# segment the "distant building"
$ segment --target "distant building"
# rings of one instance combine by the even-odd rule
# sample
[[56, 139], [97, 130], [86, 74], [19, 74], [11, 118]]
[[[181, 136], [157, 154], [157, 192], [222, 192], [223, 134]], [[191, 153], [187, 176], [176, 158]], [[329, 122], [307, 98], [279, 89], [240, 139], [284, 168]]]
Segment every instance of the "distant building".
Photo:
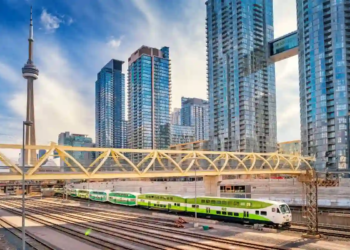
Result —
[[195, 141], [186, 143], [171, 145], [170, 148], [172, 150], [182, 150], [187, 151], [185, 150], [192, 151], [209, 151], [210, 149], [209, 141], [207, 140], [204, 140], [200, 141]]
[[126, 147], [125, 142], [125, 131], [124, 127], [125, 123], [125, 77], [122, 71], [122, 65], [124, 62], [113, 59], [105, 65], [98, 74], [96, 83], [95, 84], [95, 119], [96, 141], [97, 147], [118, 148], [122, 148]]
[[[47, 151], [43, 149], [40, 149], [38, 155], [38, 160], [45, 155]], [[48, 161], [48, 159], [46, 159], [43, 163], [42, 165], [45, 165]]]
[[176, 144], [186, 143], [191, 142], [195, 140], [195, 128], [191, 126], [187, 126], [177, 125], [171, 124], [170, 127], [171, 139], [170, 143], [171, 145]]
[[[71, 134], [68, 132], [63, 132], [65, 133], [60, 133], [58, 139], [58, 144], [61, 145], [77, 147], [95, 147], [95, 145], [92, 141], [92, 139], [93, 138], [87, 137], [87, 135], [79, 134]], [[86, 167], [92, 163], [95, 158], [96, 157], [95, 152], [75, 151], [67, 151], [70, 155], [85, 167]], [[71, 159], [67, 158], [64, 159], [69, 162], [72, 166], [76, 165]], [[61, 166], [67, 166], [67, 165], [62, 158], [61, 161]]]
[[195, 129], [195, 141], [202, 140], [209, 140], [209, 116], [208, 118], [209, 112], [209, 105], [208, 101], [196, 98], [192, 98], [182, 97], [181, 100], [181, 125], [188, 126], [193, 126]]
[[171, 124], [176, 125], [182, 125], [181, 120], [181, 108], [174, 108], [174, 110], [171, 114]]
[[169, 50], [168, 46], [159, 49], [143, 46], [132, 54], [128, 60], [128, 140], [129, 148], [138, 149], [168, 149], [170, 141], [170, 133], [169, 129], [170, 119], [171, 91], [171, 84]]
[[299, 140], [293, 140], [295, 141], [290, 141], [282, 142], [278, 143], [278, 153], [282, 154], [286, 154], [299, 155], [301, 154], [301, 141]]

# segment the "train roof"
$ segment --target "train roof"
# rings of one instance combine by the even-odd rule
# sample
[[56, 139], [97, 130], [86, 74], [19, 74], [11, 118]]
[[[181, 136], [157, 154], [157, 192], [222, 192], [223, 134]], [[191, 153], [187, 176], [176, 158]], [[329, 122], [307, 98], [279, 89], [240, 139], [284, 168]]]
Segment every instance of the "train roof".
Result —
[[[259, 199], [243, 198], [224, 197], [219, 197], [207, 196], [198, 196], [195, 198], [199, 199], [203, 198], [218, 199], [222, 199], [237, 200], [252, 201], [256, 201], [270, 203], [274, 205], [276, 205], [287, 204], [284, 202], [282, 202], [270, 200]], [[183, 197], [188, 199], [189, 198], [193, 199], [196, 197], [192, 196], [187, 196], [189, 197]]]
[[104, 192], [109, 193], [112, 191], [108, 190], [91, 190], [91, 192]]
[[115, 190], [111, 190], [108, 192], [113, 193], [118, 193], [127, 194], [140, 195], [140, 193], [136, 192], [128, 192]]
[[175, 194], [161, 193], [152, 192], [150, 193], [142, 193], [145, 195], [151, 195], [149, 194], [156, 195], [164, 195], [171, 196], [175, 196], [183, 198], [187, 198], [182, 196], [183, 195]]

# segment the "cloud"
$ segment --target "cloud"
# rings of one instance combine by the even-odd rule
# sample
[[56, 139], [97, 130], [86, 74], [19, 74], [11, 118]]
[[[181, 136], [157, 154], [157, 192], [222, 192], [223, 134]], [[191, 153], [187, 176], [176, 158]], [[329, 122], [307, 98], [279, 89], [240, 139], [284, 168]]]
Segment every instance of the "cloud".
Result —
[[123, 37], [121, 37], [117, 39], [112, 36], [111, 36], [108, 42], [107, 43], [110, 47], [117, 48], [119, 48], [121, 44], [122, 40]]
[[68, 26], [72, 24], [74, 22], [73, 18], [69, 17], [68, 17], [66, 21], [66, 23]]
[[46, 31], [51, 32], [53, 32], [60, 27], [60, 23], [64, 22], [58, 17], [51, 14], [46, 11], [44, 8], [41, 14], [40, 19], [41, 23]]

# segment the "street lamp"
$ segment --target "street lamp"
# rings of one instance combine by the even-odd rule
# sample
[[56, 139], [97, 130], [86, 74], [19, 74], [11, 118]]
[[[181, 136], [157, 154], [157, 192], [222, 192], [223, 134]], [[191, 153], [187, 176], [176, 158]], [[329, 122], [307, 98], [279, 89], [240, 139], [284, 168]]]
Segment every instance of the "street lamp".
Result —
[[196, 166], [194, 166], [195, 170], [195, 226], [196, 228], [197, 218], [197, 179], [196, 170]]
[[25, 127], [28, 126], [32, 126], [33, 124], [33, 122], [29, 121], [23, 121], [23, 131], [22, 150], [22, 250], [25, 250], [25, 243], [26, 245], [25, 236]]

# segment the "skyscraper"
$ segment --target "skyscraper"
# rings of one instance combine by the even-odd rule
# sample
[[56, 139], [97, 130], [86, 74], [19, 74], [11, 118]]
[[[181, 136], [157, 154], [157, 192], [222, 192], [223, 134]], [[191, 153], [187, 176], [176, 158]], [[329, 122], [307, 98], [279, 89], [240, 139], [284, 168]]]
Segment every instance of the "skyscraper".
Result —
[[122, 65], [124, 62], [113, 59], [105, 65], [98, 74], [96, 83], [95, 84], [95, 95], [96, 93], [95, 102], [95, 117], [96, 141], [97, 147], [125, 148], [125, 134], [123, 136], [125, 123], [125, 77], [122, 71]]
[[297, 11], [299, 46], [299, 71], [300, 93], [301, 125], [302, 155], [316, 155], [316, 160], [315, 167], [319, 170], [323, 170], [327, 167], [331, 170], [342, 169], [346, 169], [346, 159], [348, 155], [348, 136], [349, 122], [348, 118], [349, 110], [350, 75], [349, 64], [350, 48], [349, 50], [350, 39], [347, 34], [350, 32], [350, 1], [319, 0], [297, 0]]
[[[38, 79], [39, 71], [34, 64], [33, 59], [33, 45], [34, 41], [33, 34], [32, 7], [31, 10], [30, 20], [29, 39], [28, 37], [29, 45], [29, 56], [27, 62], [22, 69], [22, 74], [25, 79], [27, 79], [27, 100], [26, 121], [32, 122], [32, 126], [26, 126], [26, 132], [25, 145], [36, 145], [35, 125], [34, 106], [34, 88], [33, 86], [34, 80]], [[25, 165], [33, 165], [37, 159], [36, 150], [31, 149], [25, 151]]]
[[[64, 132], [59, 134], [58, 139], [58, 143], [59, 145], [63, 145], [77, 147], [93, 147], [96, 145], [92, 142], [92, 138], [88, 137], [86, 136], [88, 135], [80, 134], [70, 134], [70, 132]], [[70, 155], [85, 167], [87, 167], [92, 163], [95, 158], [96, 157], [95, 152], [75, 151], [67, 151]], [[61, 166], [67, 166], [66, 162], [68, 162], [70, 165], [75, 166], [75, 164], [71, 159], [67, 158], [66, 157], [64, 162], [61, 158]]]
[[179, 108], [174, 108], [173, 112], [171, 114], [171, 124], [175, 125], [179, 125], [183, 124], [181, 122], [181, 109]]
[[192, 126], [188, 126], [172, 124], [170, 126], [171, 139], [170, 137], [170, 144], [173, 145], [185, 143], [194, 142], [195, 140], [195, 128]]
[[267, 50], [268, 42], [274, 37], [272, 0], [209, 0], [206, 2], [207, 14], [206, 24], [207, 28], [208, 76], [209, 125], [211, 147], [213, 150], [226, 151], [259, 152], [267, 152], [276, 151], [277, 140], [276, 121], [275, 71], [273, 65], [267, 65]]
[[209, 140], [209, 129], [208, 110], [209, 106], [208, 101], [196, 98], [192, 98], [182, 97], [181, 100], [181, 119], [182, 125], [187, 126], [193, 126], [195, 130], [195, 135], [194, 140], [198, 141], [199, 140]]
[[159, 149], [167, 149], [170, 142], [170, 133], [169, 129], [170, 119], [171, 93], [171, 77], [169, 51], [169, 47], [164, 47], [160, 49], [152, 48], [143, 46], [132, 54], [128, 60], [128, 122], [129, 126], [128, 130], [128, 142], [130, 148]]

